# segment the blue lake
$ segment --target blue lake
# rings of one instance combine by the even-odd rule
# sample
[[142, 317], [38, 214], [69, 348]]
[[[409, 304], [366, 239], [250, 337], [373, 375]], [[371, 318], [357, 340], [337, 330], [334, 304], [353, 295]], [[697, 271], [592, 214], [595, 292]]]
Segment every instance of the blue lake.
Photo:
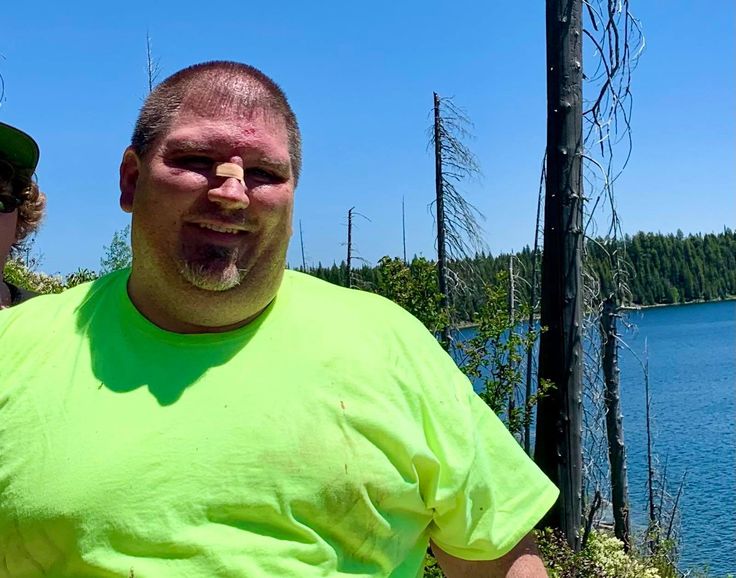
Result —
[[[620, 356], [622, 406], [627, 453], [632, 526], [641, 529], [647, 526], [647, 473], [644, 375], [641, 362], [647, 341], [654, 448], [660, 472], [666, 467], [669, 491], [675, 495], [683, 475], [687, 472], [679, 507], [681, 514], [681, 569], [707, 565], [714, 576], [736, 573], [736, 397], [736, 301], [651, 308], [629, 313], [626, 318], [631, 327], [626, 329], [619, 324], [619, 332], [631, 351], [621, 347]], [[475, 331], [471, 328], [461, 332], [463, 337], [469, 337]]]
[[[637, 327], [623, 336], [635, 354], [643, 357], [644, 341], [647, 341], [655, 452], [659, 456], [660, 470], [667, 462], [667, 476], [673, 493], [687, 470], [680, 506], [682, 515], [682, 547], [681, 568], [707, 564], [716, 576], [736, 571], [736, 458], [736, 301], [646, 309], [628, 316]], [[620, 352], [622, 403], [629, 470], [629, 488], [632, 504], [633, 522], [646, 523], [646, 446], [644, 381], [640, 363], [631, 352]]]

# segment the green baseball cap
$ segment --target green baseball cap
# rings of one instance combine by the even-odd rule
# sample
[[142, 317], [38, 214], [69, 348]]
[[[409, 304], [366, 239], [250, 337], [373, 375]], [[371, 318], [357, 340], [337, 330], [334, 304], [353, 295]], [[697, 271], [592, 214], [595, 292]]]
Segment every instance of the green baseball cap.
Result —
[[34, 139], [24, 132], [10, 125], [0, 122], [0, 156], [12, 164], [19, 168], [28, 170], [34, 172], [38, 163], [39, 157], [39, 149], [37, 144]]

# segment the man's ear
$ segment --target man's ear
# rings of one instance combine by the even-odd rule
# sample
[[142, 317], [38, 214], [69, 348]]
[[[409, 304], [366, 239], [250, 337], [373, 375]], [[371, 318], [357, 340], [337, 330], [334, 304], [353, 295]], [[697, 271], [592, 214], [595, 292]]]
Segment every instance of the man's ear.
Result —
[[140, 159], [130, 146], [125, 151], [122, 159], [119, 172], [120, 174], [119, 184], [121, 193], [120, 196], [120, 205], [123, 211], [128, 213], [132, 213], [134, 199], [140, 173], [140, 167], [141, 163]]

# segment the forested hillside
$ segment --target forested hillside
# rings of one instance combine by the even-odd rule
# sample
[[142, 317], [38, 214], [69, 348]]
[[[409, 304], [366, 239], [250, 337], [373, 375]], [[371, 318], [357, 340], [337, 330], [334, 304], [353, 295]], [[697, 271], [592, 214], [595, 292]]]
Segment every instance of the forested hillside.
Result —
[[[624, 257], [627, 284], [630, 290], [633, 304], [644, 305], [682, 303], [700, 300], [722, 299], [736, 295], [736, 232], [726, 227], [722, 233], [686, 235], [679, 231], [675, 234], [647, 233], [641, 232], [624, 238], [619, 247]], [[588, 241], [586, 251], [586, 264], [589, 272], [600, 282], [603, 292], [607, 291], [611, 283], [610, 247], [606, 247], [599, 241]], [[504, 254], [496, 256], [480, 254], [465, 266], [471, 265], [482, 281], [492, 282], [500, 270], [508, 270], [510, 255]], [[532, 251], [527, 247], [515, 255], [514, 272], [528, 282], [518, 283], [518, 292], [525, 294], [531, 277]], [[347, 286], [346, 265], [342, 263], [326, 267], [321, 265], [308, 269], [309, 273], [334, 283]], [[364, 267], [353, 271], [353, 286], [373, 290], [379, 285], [380, 267]], [[482, 283], [468, 279], [469, 291], [465, 302], [457, 305], [470, 319], [482, 301]]]

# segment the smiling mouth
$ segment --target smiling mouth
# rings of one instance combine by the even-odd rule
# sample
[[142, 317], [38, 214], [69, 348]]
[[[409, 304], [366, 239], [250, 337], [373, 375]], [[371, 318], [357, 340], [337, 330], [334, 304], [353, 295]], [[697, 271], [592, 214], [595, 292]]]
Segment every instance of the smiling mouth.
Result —
[[201, 228], [210, 230], [215, 231], [221, 233], [238, 234], [243, 232], [242, 229], [234, 228], [225, 226], [206, 223], [200, 223], [197, 225]]

